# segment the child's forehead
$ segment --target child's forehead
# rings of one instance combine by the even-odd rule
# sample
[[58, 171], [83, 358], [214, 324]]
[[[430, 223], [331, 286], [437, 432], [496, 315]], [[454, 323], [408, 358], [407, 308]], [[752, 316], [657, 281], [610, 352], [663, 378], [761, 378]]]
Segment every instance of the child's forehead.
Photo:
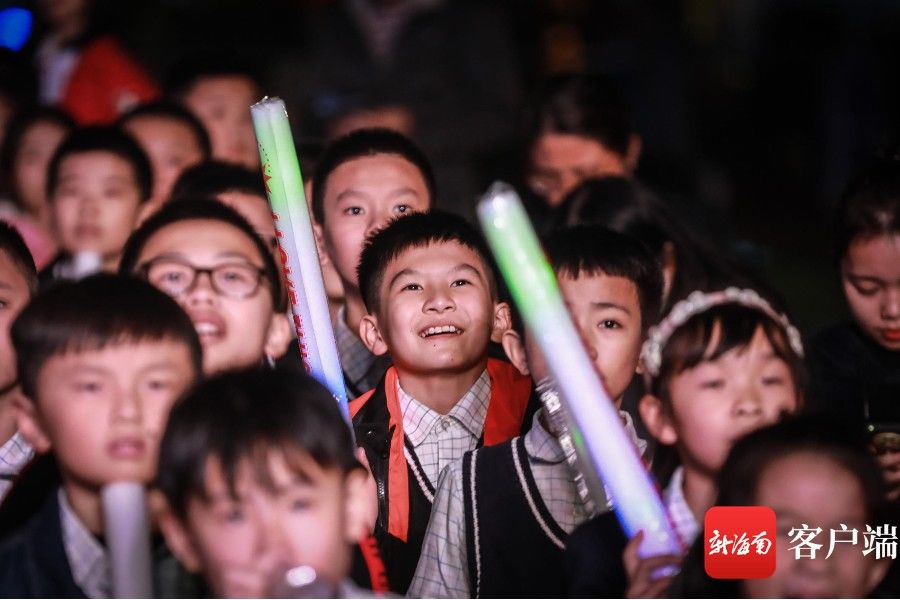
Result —
[[102, 169], [120, 171], [127, 171], [128, 175], [133, 175], [132, 164], [121, 156], [110, 150], [102, 149], [94, 149], [83, 151], [73, 152], [63, 157], [60, 163], [60, 171], [68, 171], [80, 174], [98, 174], [96, 169]]
[[27, 291], [29, 287], [27, 279], [21, 269], [13, 258], [4, 250], [0, 248], [0, 292], [9, 290], [16, 291]]
[[196, 218], [174, 221], [163, 226], [150, 236], [141, 252], [141, 257], [145, 259], [163, 252], [196, 253], [219, 253], [242, 254], [248, 259], [260, 260], [259, 253], [254, 242], [247, 233], [232, 224], [215, 219]]
[[440, 240], [429, 242], [425, 244], [408, 246], [400, 250], [388, 263], [385, 270], [387, 281], [392, 275], [403, 271], [422, 272], [426, 270], [431, 271], [449, 271], [461, 268], [466, 269], [474, 269], [483, 278], [487, 278], [488, 269], [482, 257], [478, 252], [456, 240]]
[[256, 448], [242, 452], [238, 451], [236, 460], [226, 465], [223, 461], [222, 457], [214, 454], [207, 457], [204, 466], [204, 486], [205, 494], [209, 500], [225, 499], [257, 493], [275, 495], [299, 488], [315, 488], [330, 475], [340, 475], [339, 470], [335, 468], [326, 468], [318, 464], [309, 453], [298, 447], [271, 446], [267, 444], [259, 444]]
[[600, 297], [614, 299], [619, 303], [630, 306], [639, 306], [639, 290], [637, 284], [630, 278], [617, 275], [611, 275], [599, 270], [593, 271], [581, 271], [575, 274], [564, 271], [556, 275], [565, 296], [575, 295], [577, 299], [595, 301]]

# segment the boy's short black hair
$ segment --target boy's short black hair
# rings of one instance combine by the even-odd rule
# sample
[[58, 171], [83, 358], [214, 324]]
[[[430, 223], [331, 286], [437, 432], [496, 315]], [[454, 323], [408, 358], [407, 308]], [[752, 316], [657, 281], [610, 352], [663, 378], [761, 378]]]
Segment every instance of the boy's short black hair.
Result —
[[167, 95], [181, 101], [200, 80], [209, 78], [232, 77], [245, 78], [260, 90], [264, 87], [258, 71], [232, 53], [220, 52], [215, 52], [195, 55], [182, 60], [172, 69], [167, 78], [164, 86]]
[[161, 118], [177, 121], [187, 126], [191, 131], [196, 140], [205, 161], [210, 158], [212, 152], [209, 134], [201, 121], [189, 111], [178, 103], [164, 100], [145, 103], [137, 106], [120, 117], [117, 123], [119, 127], [123, 128], [129, 122], [142, 117], [151, 118]]
[[627, 155], [631, 136], [633, 132], [628, 107], [621, 93], [611, 80], [598, 75], [578, 75], [558, 75], [547, 82], [534, 110], [531, 127], [533, 140], [546, 133], [571, 134], [594, 139], [606, 148], [623, 156]]
[[238, 229], [251, 239], [262, 260], [266, 278], [270, 286], [274, 310], [283, 312], [287, 309], [286, 298], [277, 264], [271, 252], [258, 234], [246, 220], [233, 209], [213, 199], [206, 197], [167, 203], [132, 233], [125, 245], [119, 267], [119, 272], [123, 274], [134, 274], [140, 266], [138, 262], [141, 253], [148, 240], [160, 230], [174, 223], [193, 220], [210, 220], [223, 222]]
[[900, 160], [886, 160], [872, 164], [857, 174], [847, 187], [837, 205], [834, 217], [833, 236], [833, 250], [835, 260], [840, 261], [844, 258], [850, 245], [857, 240], [866, 240], [885, 235], [891, 236], [900, 235]]
[[184, 170], [173, 185], [170, 200], [175, 201], [183, 199], [202, 197], [215, 197], [226, 192], [238, 192], [258, 196], [267, 202], [267, 196], [261, 175], [259, 171], [251, 170], [236, 164], [213, 160], [209, 160]]
[[148, 283], [135, 278], [109, 274], [99, 274], [77, 281], [60, 282], [38, 293], [21, 312], [12, 324], [11, 337], [17, 357], [18, 377], [25, 395], [36, 401], [36, 384], [40, 373], [46, 362], [54, 356], [74, 352], [98, 350], [121, 343], [170, 340], [182, 343], [189, 349], [195, 373], [202, 373], [202, 350], [193, 324], [188, 316], [174, 300]]
[[0, 220], [0, 253], [6, 254], [27, 282], [31, 294], [36, 293], [38, 286], [38, 277], [36, 267], [31, 253], [17, 229], [5, 221]]
[[251, 462], [255, 478], [264, 486], [273, 486], [268, 461], [271, 452], [280, 452], [301, 478], [308, 478], [303, 463], [310, 458], [322, 469], [338, 469], [345, 474], [362, 467], [354, 455], [354, 446], [349, 426], [342, 416], [336, 401], [327, 389], [312, 377], [293, 371], [255, 369], [222, 374], [201, 382], [172, 410], [161, 443], [156, 484], [175, 514], [184, 520], [190, 498], [207, 499], [206, 468], [212, 458], [220, 464], [230, 489], [234, 494], [239, 466], [246, 461]]
[[312, 209], [315, 220], [320, 224], [324, 224], [324, 202], [327, 181], [332, 172], [345, 162], [364, 157], [370, 157], [382, 154], [390, 154], [397, 155], [414, 165], [422, 175], [430, 196], [429, 201], [433, 206], [437, 193], [437, 188], [431, 164], [423, 152], [407, 137], [393, 130], [382, 128], [368, 128], [354, 131], [336, 140], [325, 148], [316, 165], [313, 178], [312, 193]]
[[0, 192], [7, 195], [19, 208], [24, 208], [21, 203], [20, 193], [15, 184], [14, 177], [16, 159], [21, 149], [22, 140], [32, 127], [38, 124], [45, 123], [56, 125], [68, 133], [76, 127], [75, 122], [68, 114], [58, 108], [48, 107], [37, 107], [19, 113], [12, 118], [7, 127], [6, 133], [2, 140], [2, 148], [0, 148]]
[[380, 309], [380, 295], [384, 274], [390, 263], [408, 249], [426, 247], [435, 244], [455, 242], [473, 251], [481, 258], [492, 297], [497, 300], [498, 294], [494, 264], [487, 243], [478, 230], [462, 217], [453, 213], [438, 210], [427, 213], [415, 213], [395, 219], [382, 229], [375, 232], [368, 238], [362, 252], [358, 269], [359, 290], [369, 313], [377, 313]]
[[142, 202], [146, 201], [152, 193], [153, 180], [151, 163], [139, 144], [128, 134], [117, 127], [105, 126], [92, 126], [75, 130], [62, 142], [49, 163], [47, 181], [48, 196], [51, 200], [58, 183], [59, 169], [63, 160], [68, 156], [90, 152], [105, 152], [110, 153], [125, 161], [131, 166]]
[[641, 326], [644, 331], [658, 320], [662, 296], [662, 275], [659, 260], [645, 245], [635, 238], [598, 225], [580, 225], [553, 231], [545, 238], [544, 247], [554, 272], [576, 278], [586, 276], [605, 275], [625, 278], [633, 282], [637, 291], [641, 313]]

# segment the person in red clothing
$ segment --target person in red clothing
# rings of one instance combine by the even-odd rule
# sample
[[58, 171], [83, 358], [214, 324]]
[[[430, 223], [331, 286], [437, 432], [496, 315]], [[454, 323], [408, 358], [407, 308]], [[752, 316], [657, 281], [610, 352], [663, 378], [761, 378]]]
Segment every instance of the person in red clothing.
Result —
[[368, 312], [360, 326], [360, 336], [375, 356], [390, 352], [393, 364], [376, 388], [353, 401], [350, 408], [358, 444], [362, 445], [377, 484], [379, 509], [375, 532], [392, 591], [403, 593], [408, 588], [419, 556], [439, 474], [443, 468], [477, 446], [499, 444], [519, 434], [530, 396], [531, 380], [508, 363], [488, 357], [491, 336], [510, 328], [509, 305], [500, 302], [486, 244], [477, 231], [460, 216], [439, 211], [402, 216], [369, 238], [359, 263], [359, 284]]
[[39, 96], [42, 104], [57, 105], [65, 110], [81, 125], [111, 124], [123, 113], [138, 104], [156, 99], [161, 94], [158, 86], [140, 64], [131, 56], [114, 35], [98, 31], [93, 20], [94, 0], [39, 1], [40, 15], [48, 25], [48, 31], [38, 43], [35, 59], [39, 82]]

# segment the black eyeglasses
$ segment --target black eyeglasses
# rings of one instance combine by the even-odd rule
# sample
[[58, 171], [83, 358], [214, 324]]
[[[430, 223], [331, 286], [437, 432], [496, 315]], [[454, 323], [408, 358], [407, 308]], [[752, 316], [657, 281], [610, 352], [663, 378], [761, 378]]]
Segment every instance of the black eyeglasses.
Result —
[[175, 258], [161, 257], [142, 264], [139, 269], [150, 283], [173, 297], [190, 292], [195, 286], [201, 273], [208, 275], [213, 290], [220, 295], [236, 299], [243, 299], [253, 296], [258, 290], [263, 279], [267, 274], [265, 270], [245, 262], [231, 262], [222, 264], [212, 268], [198, 268], [184, 261]]

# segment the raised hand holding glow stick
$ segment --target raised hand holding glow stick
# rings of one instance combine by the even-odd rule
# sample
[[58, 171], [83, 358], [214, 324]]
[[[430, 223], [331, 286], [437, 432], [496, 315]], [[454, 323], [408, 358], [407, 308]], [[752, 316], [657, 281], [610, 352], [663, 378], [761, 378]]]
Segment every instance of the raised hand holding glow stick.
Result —
[[307, 370], [329, 388], [341, 406], [345, 416], [349, 420], [346, 391], [333, 331], [319, 260], [301, 174], [288, 119], [283, 101], [277, 98], [265, 98], [250, 108], [259, 147], [264, 179], [278, 235], [281, 256], [302, 357]]
[[[496, 182], [478, 205], [478, 217], [506, 282], [529, 330], [534, 335], [559, 390], [568, 420], [569, 430], [586, 475], [592, 471], [599, 474], [611, 494], [617, 516], [629, 538], [643, 529], [645, 536], [640, 550], [643, 557], [681, 553], [682, 547], [657, 490], [634, 445], [626, 433], [617, 410], [605, 391], [573, 325], [560, 294], [555, 276], [545, 257], [518, 196], [510, 186]], [[596, 498], [603, 497], [596, 478], [585, 477]]]
[[153, 598], [152, 563], [145, 488], [143, 484], [136, 482], [114, 482], [103, 487], [101, 495], [104, 518], [104, 528], [110, 563], [112, 590], [112, 597], [121, 598]]

